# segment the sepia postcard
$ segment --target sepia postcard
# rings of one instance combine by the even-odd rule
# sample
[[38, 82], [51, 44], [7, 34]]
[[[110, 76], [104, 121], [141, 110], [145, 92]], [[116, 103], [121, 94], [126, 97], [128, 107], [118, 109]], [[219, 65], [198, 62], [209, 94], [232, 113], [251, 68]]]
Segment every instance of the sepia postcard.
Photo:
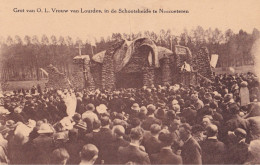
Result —
[[0, 0], [0, 164], [260, 164], [260, 87], [260, 0], [101, 0]]

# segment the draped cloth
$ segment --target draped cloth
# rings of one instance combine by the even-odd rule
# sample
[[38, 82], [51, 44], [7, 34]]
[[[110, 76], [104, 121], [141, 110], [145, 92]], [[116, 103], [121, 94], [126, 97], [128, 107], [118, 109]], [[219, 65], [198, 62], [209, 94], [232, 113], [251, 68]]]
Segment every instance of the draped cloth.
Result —
[[64, 94], [60, 92], [60, 94], [64, 101], [67, 108], [66, 111], [67, 114], [71, 119], [73, 115], [74, 117], [74, 115], [76, 111], [77, 101], [76, 97], [74, 93], [68, 94], [70, 93]]

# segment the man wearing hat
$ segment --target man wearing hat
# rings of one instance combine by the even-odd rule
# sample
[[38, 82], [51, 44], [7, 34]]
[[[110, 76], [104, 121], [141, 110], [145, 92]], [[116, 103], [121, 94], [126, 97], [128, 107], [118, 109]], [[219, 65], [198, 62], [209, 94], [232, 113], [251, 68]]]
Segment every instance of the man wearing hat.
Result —
[[142, 128], [148, 131], [149, 131], [152, 124], [157, 124], [161, 125], [161, 121], [159, 119], [155, 118], [155, 115], [154, 114], [156, 110], [156, 107], [153, 105], [151, 104], [147, 106], [147, 112], [148, 110], [147, 115], [148, 117], [146, 118], [142, 124]]
[[50, 161], [50, 157], [52, 152], [54, 148], [54, 142], [52, 137], [50, 136], [54, 133], [54, 129], [47, 123], [42, 123], [38, 131], [39, 135], [37, 138], [33, 139], [32, 143], [32, 147], [34, 152], [32, 152], [33, 154], [33, 159], [34, 157], [33, 163], [38, 164], [48, 164]]
[[244, 129], [240, 128], [238, 128], [233, 132], [235, 136], [234, 144], [233, 145], [229, 147], [227, 154], [226, 161], [225, 163], [228, 164], [244, 164], [248, 158], [249, 154], [248, 150], [249, 144], [246, 143], [246, 139], [247, 133]]
[[87, 129], [87, 125], [86, 122], [82, 121], [81, 116], [79, 113], [75, 113], [73, 117], [72, 118], [74, 122], [74, 126], [73, 127], [78, 130], [79, 136], [80, 138], [84, 138], [83, 137], [86, 133]]
[[138, 117], [140, 110], [139, 104], [138, 103], [134, 103], [131, 107], [130, 114], [129, 112], [130, 118], [133, 118]]
[[110, 120], [108, 116], [104, 116], [100, 118], [101, 122], [101, 127], [99, 132], [93, 135], [94, 144], [98, 147], [100, 151], [98, 161], [97, 159], [97, 163], [100, 163], [101, 160], [104, 160], [106, 164], [106, 162], [107, 158], [105, 153], [109, 152], [108, 151], [108, 145], [113, 141], [113, 137], [112, 132], [109, 126], [110, 124]]

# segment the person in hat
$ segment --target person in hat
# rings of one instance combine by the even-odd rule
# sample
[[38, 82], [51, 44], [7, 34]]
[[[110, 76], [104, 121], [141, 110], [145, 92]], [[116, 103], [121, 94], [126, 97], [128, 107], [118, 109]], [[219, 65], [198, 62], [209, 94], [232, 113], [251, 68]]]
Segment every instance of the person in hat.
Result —
[[24, 118], [21, 114], [22, 110], [22, 107], [19, 106], [14, 109], [14, 113], [11, 114], [10, 119], [16, 122], [16, 123], [19, 122], [25, 123], [25, 119]]
[[[100, 120], [96, 120], [98, 121], [94, 121], [93, 124], [93, 128], [89, 129], [89, 124], [87, 124], [88, 126], [88, 131], [89, 131], [86, 135], [85, 133], [84, 140], [85, 141], [89, 143], [92, 143], [93, 145], [94, 141], [94, 137], [96, 137], [96, 135], [100, 130], [101, 124]], [[86, 123], [88, 123], [87, 119], [86, 121], [85, 119]]]
[[131, 107], [131, 110], [129, 116], [130, 114], [130, 118], [133, 118], [138, 117], [139, 111], [140, 113], [140, 108], [138, 103], [134, 103]]
[[79, 165], [93, 165], [96, 161], [98, 157], [99, 153], [99, 150], [95, 145], [91, 144], [87, 144], [85, 145], [84, 145], [80, 153], [80, 157], [81, 159]]
[[230, 116], [229, 121], [228, 119], [224, 125], [224, 129], [226, 131], [224, 132], [233, 131], [237, 128], [241, 128], [247, 130], [248, 124], [246, 120], [239, 116], [240, 109], [238, 105], [235, 103], [231, 103], [230, 105], [229, 103], [228, 111], [230, 114]]
[[228, 148], [227, 154], [225, 162], [227, 164], [244, 164], [248, 158], [249, 156], [248, 147], [250, 146], [246, 143], [246, 139], [247, 133], [244, 129], [240, 128], [236, 128], [238, 129], [235, 129], [234, 134], [235, 135], [234, 144]]
[[194, 107], [195, 105], [196, 110], [198, 110], [204, 107], [204, 102], [203, 104], [202, 100], [199, 99], [198, 94], [193, 94], [191, 95], [191, 99], [193, 102]]
[[33, 156], [34, 159], [32, 163], [39, 164], [46, 164], [50, 163], [50, 157], [52, 152], [54, 148], [55, 147], [53, 138], [50, 136], [54, 133], [54, 129], [47, 123], [42, 123], [38, 131], [39, 135], [38, 137], [32, 140]]
[[93, 137], [94, 143], [92, 143], [98, 147], [100, 151], [98, 161], [97, 159], [97, 163], [100, 163], [101, 160], [104, 160], [106, 164], [106, 160], [107, 158], [105, 154], [106, 153], [108, 152], [108, 145], [113, 141], [113, 137], [112, 130], [110, 128], [110, 118], [108, 116], [104, 116], [100, 118], [101, 124], [101, 126], [100, 131], [95, 134], [94, 135]]
[[138, 115], [138, 118], [142, 121], [144, 121], [145, 120], [147, 116], [146, 117], [147, 113], [147, 108], [145, 106], [141, 106], [140, 111]]
[[155, 115], [156, 107], [153, 105], [151, 104], [147, 106], [147, 112], [148, 110], [147, 115], [148, 117], [144, 120], [141, 126], [142, 126], [142, 128], [148, 131], [149, 131], [152, 124], [157, 124], [161, 125], [162, 123], [160, 120], [155, 117]]
[[107, 109], [106, 105], [102, 104], [100, 104], [100, 105], [96, 107], [96, 110], [98, 114], [102, 114], [107, 113]]
[[16, 121], [11, 120], [7, 120], [5, 123], [5, 126], [9, 128], [10, 130], [14, 130], [17, 125], [15, 122]]
[[86, 122], [82, 121], [81, 116], [79, 113], [75, 113], [73, 117], [72, 116], [74, 123], [74, 124], [73, 128], [77, 129], [79, 134], [79, 137], [82, 139], [86, 133], [87, 131], [87, 126]]

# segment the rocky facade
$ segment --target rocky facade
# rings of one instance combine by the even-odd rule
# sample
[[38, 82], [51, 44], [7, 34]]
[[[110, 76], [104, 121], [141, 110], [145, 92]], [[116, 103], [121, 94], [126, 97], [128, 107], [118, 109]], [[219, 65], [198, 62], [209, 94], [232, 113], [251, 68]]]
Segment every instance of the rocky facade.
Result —
[[123, 40], [115, 43], [106, 51], [104, 58], [104, 60], [102, 68], [102, 88], [105, 89], [111, 90], [115, 88], [115, 80], [116, 82], [114, 67], [114, 60], [113, 56], [116, 50], [121, 47], [121, 46], [124, 42]]
[[71, 86], [69, 81], [68, 80], [67, 76], [63, 73], [59, 72], [59, 70], [55, 67], [53, 65], [49, 65], [46, 70], [48, 73], [48, 82], [46, 83], [46, 87], [56, 89], [69, 89]]
[[207, 48], [205, 47], [201, 47], [197, 53], [196, 56], [196, 68], [198, 73], [207, 78], [211, 80], [213, 80], [213, 73], [210, 65], [210, 61], [209, 52]]

